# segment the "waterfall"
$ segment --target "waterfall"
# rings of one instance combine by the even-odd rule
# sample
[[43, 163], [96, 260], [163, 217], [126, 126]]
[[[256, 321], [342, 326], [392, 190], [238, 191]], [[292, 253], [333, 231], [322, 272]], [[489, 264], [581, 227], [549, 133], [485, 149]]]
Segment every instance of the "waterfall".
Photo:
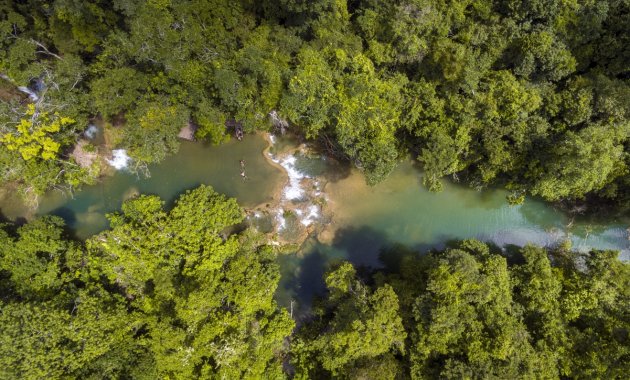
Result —
[[128, 167], [129, 161], [132, 159], [128, 155], [126, 149], [116, 149], [112, 151], [113, 157], [111, 160], [107, 158], [107, 162], [113, 167], [118, 170], [122, 170]]

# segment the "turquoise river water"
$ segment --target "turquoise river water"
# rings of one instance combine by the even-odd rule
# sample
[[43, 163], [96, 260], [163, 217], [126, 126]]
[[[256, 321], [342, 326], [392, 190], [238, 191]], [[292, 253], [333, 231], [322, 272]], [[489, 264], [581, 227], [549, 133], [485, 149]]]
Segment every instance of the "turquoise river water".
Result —
[[[327, 214], [331, 214], [327, 227], [318, 239], [310, 238], [298, 252], [280, 257], [282, 276], [278, 297], [280, 303], [287, 306], [294, 301], [297, 308], [309, 306], [313, 296], [323, 289], [322, 275], [331, 262], [345, 258], [359, 265], [380, 266], [379, 255], [395, 242], [420, 251], [442, 246], [450, 240], [477, 238], [503, 246], [508, 244], [519, 245], [530, 243], [548, 246], [569, 239], [576, 249], [613, 249], [621, 251], [620, 255], [625, 261], [629, 259], [628, 220], [614, 220], [601, 223], [585, 219], [572, 220], [563, 213], [540, 201], [529, 198], [522, 206], [508, 206], [505, 191], [488, 189], [480, 192], [457, 184], [446, 183], [443, 192], [432, 193], [421, 187], [421, 173], [410, 163], [402, 163], [386, 181], [374, 187], [367, 186], [359, 171], [350, 170], [329, 180], [324, 189]], [[272, 202], [287, 181], [286, 174], [279, 168], [270, 164], [263, 154], [268, 142], [261, 136], [247, 136], [242, 142], [232, 141], [220, 146], [210, 146], [199, 143], [183, 142], [179, 153], [170, 157], [158, 166], [150, 167], [151, 177], [145, 178], [121, 171], [93, 186], [87, 186], [72, 197], [58, 192], [52, 192], [41, 199], [36, 215], [51, 213], [63, 217], [79, 238], [85, 238], [106, 228], [108, 224], [105, 214], [119, 209], [124, 199], [139, 193], [157, 194], [169, 203], [184, 191], [202, 184], [212, 185], [217, 191], [236, 198], [245, 208]], [[24, 206], [14, 198], [0, 200], [0, 211], [11, 220], [28, 214]], [[303, 161], [304, 170], [320, 170], [326, 159], [310, 158], [321, 163]], [[241, 179], [239, 160], [245, 160], [248, 180]], [[291, 148], [291, 143], [284, 141], [283, 149]]]

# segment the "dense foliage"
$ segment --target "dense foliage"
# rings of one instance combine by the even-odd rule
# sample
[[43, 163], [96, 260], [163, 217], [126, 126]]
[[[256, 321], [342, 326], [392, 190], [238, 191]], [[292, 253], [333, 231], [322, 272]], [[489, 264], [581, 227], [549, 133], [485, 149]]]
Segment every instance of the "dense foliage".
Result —
[[0, 379], [113, 378], [154, 379], [231, 378], [279, 378], [282, 374], [281, 363], [285, 337], [291, 333], [294, 324], [286, 311], [277, 307], [273, 297], [280, 276], [273, 252], [253, 233], [229, 234], [228, 229], [242, 220], [242, 212], [234, 200], [219, 195], [207, 186], [182, 195], [170, 212], [163, 211], [162, 201], [154, 196], [142, 196], [125, 203], [122, 213], [110, 215], [111, 229], [91, 238], [83, 245], [63, 238], [63, 223], [58, 217], [48, 216], [14, 230], [10, 226], [0, 231], [0, 259], [2, 295], [0, 303]]
[[[0, 183], [19, 182], [23, 191], [38, 193], [47, 187], [67, 183], [76, 186], [99, 172], [73, 166], [67, 154], [90, 119], [98, 116], [118, 126], [117, 141], [138, 163], [153, 162], [178, 149], [177, 130], [191, 120], [199, 127], [196, 135], [218, 143], [226, 137], [225, 121], [241, 121], [247, 130], [265, 129], [285, 120], [299, 133], [322, 142], [332, 151], [362, 167], [370, 184], [382, 180], [403, 156], [411, 153], [425, 169], [425, 185], [438, 191], [441, 177], [452, 175], [478, 187], [498, 182], [512, 191], [510, 201], [519, 202], [528, 193], [550, 200], [592, 198], [614, 200], [630, 206], [628, 172], [630, 115], [630, 5], [627, 0], [514, 1], [508, 0], [335, 0], [138, 1], [0, 0], [0, 72], [5, 79], [0, 91], [4, 100], [0, 112], [2, 141], [20, 140], [44, 130], [45, 136], [26, 141], [24, 149], [0, 142]], [[7, 81], [18, 86], [28, 86], [39, 95], [33, 115], [7, 87]], [[46, 130], [44, 116], [74, 121], [55, 131]]]
[[294, 342], [297, 378], [430, 379], [479, 379], [590, 378], [623, 379], [630, 369], [630, 266], [618, 261], [614, 252], [598, 251], [583, 255], [561, 249], [551, 251], [532, 246], [524, 247], [508, 261], [505, 256], [492, 252], [487, 245], [470, 239], [444, 251], [419, 256], [399, 247], [385, 254], [387, 267], [360, 279], [352, 265], [345, 263], [325, 276], [329, 294], [316, 309], [314, 320], [299, 331]]
[[[92, 121], [104, 125], [109, 146], [126, 149], [138, 167], [160, 160], [179, 149], [178, 130], [189, 123], [196, 125], [196, 136], [218, 144], [228, 138], [226, 125], [242, 124], [247, 132], [287, 125], [362, 169], [369, 184], [383, 180], [405, 156], [412, 155], [424, 169], [425, 186], [438, 191], [445, 176], [461, 179], [478, 188], [498, 183], [511, 191], [510, 201], [520, 203], [528, 193], [551, 201], [588, 198], [610, 202], [623, 210], [630, 210], [630, 2], [626, 0], [233, 0], [53, 0], [0, 0], [0, 186], [11, 185], [31, 198], [53, 187], [73, 188], [92, 181], [100, 174], [98, 164], [82, 165], [70, 155]], [[81, 243], [68, 237], [61, 219], [49, 215], [22, 226], [3, 224], [0, 229], [0, 378], [172, 378], [415, 378], [625, 378], [630, 371], [630, 268], [606, 250], [586, 254], [528, 246], [508, 257], [475, 240], [440, 251], [420, 256], [400, 248], [388, 253], [384, 269], [360, 274], [350, 263], [341, 263], [324, 277], [328, 291], [297, 330], [291, 317], [273, 298], [280, 276], [274, 250], [254, 231], [240, 227], [243, 215], [236, 202], [204, 186], [182, 196], [169, 211], [156, 196], [140, 196], [125, 203], [121, 212], [109, 216], [111, 228]]]
[[235, 202], [204, 186], [182, 195], [168, 212], [156, 196], [140, 196], [126, 202], [121, 213], [110, 215], [111, 228], [81, 243], [67, 238], [60, 218], [48, 216], [19, 227], [8, 223], [0, 228], [0, 378], [30, 379], [49, 378], [217, 379], [336, 378], [372, 379], [479, 378], [524, 379], [582, 378], [623, 379], [630, 372], [630, 266], [617, 260], [615, 251], [597, 251], [581, 254], [562, 248], [551, 250], [530, 246], [508, 255], [472, 239], [442, 251], [419, 255], [399, 246], [383, 253], [384, 269], [360, 274], [350, 263], [339, 263], [324, 276], [328, 291], [297, 329], [287, 310], [278, 306], [273, 298], [280, 276], [274, 252], [255, 231], [236, 226], [244, 216]]

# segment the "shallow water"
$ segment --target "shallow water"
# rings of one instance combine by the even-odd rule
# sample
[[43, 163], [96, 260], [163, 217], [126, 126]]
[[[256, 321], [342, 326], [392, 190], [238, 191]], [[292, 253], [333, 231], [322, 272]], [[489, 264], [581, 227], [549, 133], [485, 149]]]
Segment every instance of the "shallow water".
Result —
[[[360, 172], [342, 167], [314, 154], [312, 157], [297, 156], [294, 167], [312, 176], [320, 176], [329, 181], [325, 188], [327, 213], [332, 213], [331, 223], [321, 237], [326, 244], [311, 238], [296, 254], [280, 256], [282, 279], [277, 294], [279, 302], [288, 308], [292, 300], [297, 314], [306, 311], [314, 295], [323, 290], [322, 276], [333, 261], [347, 259], [358, 265], [380, 266], [379, 253], [396, 243], [421, 251], [442, 246], [450, 240], [477, 238], [502, 246], [508, 244], [524, 245], [528, 243], [549, 246], [570, 238], [575, 249], [620, 249], [622, 259], [629, 260], [628, 221], [611, 220], [604, 224], [585, 219], [571, 221], [566, 215], [537, 200], [529, 199], [521, 206], [508, 206], [505, 191], [488, 189], [481, 192], [447, 182], [440, 193], [429, 193], [421, 184], [421, 173], [408, 162], [400, 165], [386, 181], [374, 187], [367, 186]], [[280, 187], [288, 183], [286, 174], [271, 164], [261, 153], [268, 144], [262, 136], [247, 136], [242, 142], [232, 141], [220, 146], [210, 146], [199, 143], [183, 142], [179, 153], [150, 168], [151, 178], [144, 178], [120, 171], [95, 186], [88, 186], [71, 198], [54, 191], [41, 200], [37, 215], [50, 213], [62, 216], [79, 238], [85, 238], [106, 228], [108, 224], [105, 214], [119, 209], [124, 199], [139, 193], [156, 194], [171, 203], [182, 192], [202, 184], [212, 185], [217, 191], [236, 198], [242, 206], [249, 207], [272, 201], [274, 195], [283, 194]], [[14, 200], [5, 200], [0, 205], [0, 210], [11, 219], [27, 214], [26, 210]], [[271, 153], [290, 150], [298, 143], [285, 139], [278, 139]], [[265, 215], [255, 222], [264, 230], [271, 229], [272, 217]], [[246, 173], [249, 179], [245, 181], [240, 177], [240, 159], [246, 160]]]
[[[104, 178], [99, 184], [85, 187], [71, 198], [67, 194], [53, 191], [41, 199], [36, 215], [51, 213], [63, 217], [79, 238], [86, 238], [107, 228], [109, 224], [104, 214], [119, 210], [124, 199], [139, 193], [158, 195], [168, 202], [173, 202], [183, 191], [205, 184], [213, 186], [216, 191], [237, 199], [242, 206], [249, 207], [271, 201], [276, 187], [286, 178], [279, 169], [268, 164], [261, 151], [268, 145], [261, 135], [248, 136], [241, 142], [234, 140], [220, 146], [212, 146], [200, 143], [183, 142], [178, 153], [165, 159], [162, 163], [149, 167], [150, 177], [137, 176], [125, 171], [119, 171], [111, 177]], [[0, 203], [0, 209], [10, 220], [25, 215], [28, 211], [13, 198]], [[247, 180], [243, 180], [240, 175], [240, 159], [245, 159]]]
[[450, 241], [469, 238], [477, 238], [503, 246], [510, 244], [521, 246], [530, 243], [545, 246], [553, 246], [567, 239], [571, 240], [574, 248], [580, 250], [587, 250], [591, 248], [620, 250], [622, 259], [628, 260], [630, 251], [627, 228], [628, 224], [621, 221], [610, 221], [605, 225], [586, 219], [571, 221], [565, 214], [538, 200], [528, 199], [522, 206], [509, 206], [506, 201], [507, 192], [500, 190], [489, 190], [479, 191], [447, 182], [441, 193], [430, 193], [421, 184], [421, 173], [408, 162], [400, 165], [386, 181], [374, 187], [367, 186], [363, 177], [358, 171], [352, 171], [348, 177], [328, 184], [325, 190], [328, 201], [328, 210], [333, 212], [332, 223], [323, 235], [328, 244], [323, 244], [313, 239], [295, 257], [282, 257], [283, 280], [280, 291], [280, 303], [288, 305], [292, 299], [308, 306], [314, 294], [323, 291], [324, 287], [321, 277], [331, 263], [343, 259], [349, 260], [356, 264], [374, 267], [381, 266], [379, 255], [394, 244], [401, 244], [409, 248], [423, 252], [432, 248], [440, 248]]

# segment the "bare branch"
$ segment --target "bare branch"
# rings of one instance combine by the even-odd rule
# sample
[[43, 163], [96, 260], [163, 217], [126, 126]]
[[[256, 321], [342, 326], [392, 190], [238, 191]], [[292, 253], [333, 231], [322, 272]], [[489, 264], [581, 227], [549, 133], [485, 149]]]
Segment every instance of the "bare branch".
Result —
[[60, 60], [63, 60], [63, 58], [56, 54], [49, 51], [44, 45], [37, 41], [32, 39], [30, 39], [30, 42], [34, 43], [37, 46], [44, 50], [45, 51], [38, 51], [38, 52], [47, 54], [56, 58]]

